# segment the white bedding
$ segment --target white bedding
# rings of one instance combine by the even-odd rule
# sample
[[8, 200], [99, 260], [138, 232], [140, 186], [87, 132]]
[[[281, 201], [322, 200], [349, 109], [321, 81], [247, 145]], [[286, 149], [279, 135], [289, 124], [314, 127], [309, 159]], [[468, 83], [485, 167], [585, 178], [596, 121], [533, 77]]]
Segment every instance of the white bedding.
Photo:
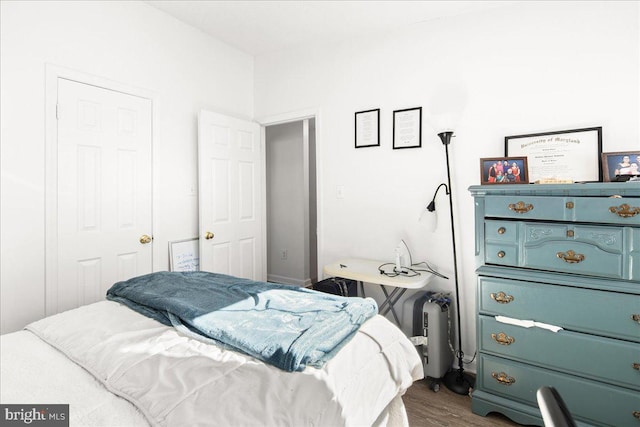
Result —
[[[390, 406], [403, 413], [400, 397], [413, 381], [423, 378], [422, 364], [414, 347], [398, 329], [380, 315], [365, 323], [350, 343], [321, 369], [307, 368], [302, 372], [288, 373], [247, 356], [197, 341], [114, 302], [104, 301], [53, 316], [29, 325], [28, 330], [0, 337], [0, 400], [4, 403], [70, 403], [71, 425], [156, 425], [317, 426], [396, 424], [385, 417]], [[34, 334], [55, 347], [86, 370], [80, 369], [59, 352], [42, 342]]]

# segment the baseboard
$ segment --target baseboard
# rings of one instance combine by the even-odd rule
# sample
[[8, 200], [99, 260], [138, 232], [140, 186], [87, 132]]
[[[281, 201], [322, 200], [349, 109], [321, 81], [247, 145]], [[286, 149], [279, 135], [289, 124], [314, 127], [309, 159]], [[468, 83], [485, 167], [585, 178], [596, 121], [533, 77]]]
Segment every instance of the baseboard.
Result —
[[311, 287], [312, 284], [311, 279], [304, 279], [304, 280], [282, 276], [270, 274], [268, 274], [267, 279], [270, 282], [294, 285], [302, 287]]

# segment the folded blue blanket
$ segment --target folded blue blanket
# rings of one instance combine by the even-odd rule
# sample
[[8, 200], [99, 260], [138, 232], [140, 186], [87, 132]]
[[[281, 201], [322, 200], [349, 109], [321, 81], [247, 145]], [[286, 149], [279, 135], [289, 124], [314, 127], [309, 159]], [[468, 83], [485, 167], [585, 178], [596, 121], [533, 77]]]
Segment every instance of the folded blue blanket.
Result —
[[363, 322], [377, 314], [377, 304], [371, 299], [341, 297], [294, 286], [254, 281], [221, 274], [204, 272], [157, 272], [116, 283], [107, 292], [107, 299], [119, 302], [142, 314], [155, 319], [166, 325], [186, 328], [231, 348], [248, 354], [286, 371], [302, 371], [306, 366], [321, 367], [351, 339]]

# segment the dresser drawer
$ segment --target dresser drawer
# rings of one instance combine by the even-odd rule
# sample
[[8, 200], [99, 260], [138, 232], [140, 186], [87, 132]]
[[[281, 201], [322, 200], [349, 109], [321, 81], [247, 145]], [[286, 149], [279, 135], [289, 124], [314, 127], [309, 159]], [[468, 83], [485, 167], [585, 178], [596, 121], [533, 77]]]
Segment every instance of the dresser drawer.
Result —
[[626, 426], [637, 426], [640, 421], [640, 400], [636, 391], [604, 384], [554, 371], [547, 370], [505, 359], [486, 355], [481, 353], [478, 361], [480, 374], [477, 379], [480, 389], [490, 393], [533, 406], [537, 408], [536, 391], [540, 386], [553, 386], [558, 390], [573, 417], [577, 420], [596, 425], [601, 425], [621, 427]]
[[485, 220], [485, 264], [510, 266], [619, 279], [640, 280], [640, 271], [634, 271], [631, 267], [634, 261], [633, 257], [640, 254], [640, 248], [633, 248], [640, 245], [637, 241], [640, 237], [640, 229], [631, 227], [600, 226], [571, 223], [530, 222], [506, 220]]
[[532, 320], [558, 326], [568, 330], [592, 333], [603, 336], [623, 339], [640, 343], [640, 323], [632, 316], [640, 316], [640, 295], [603, 291], [567, 286], [562, 286], [480, 276], [477, 299], [480, 314], [495, 316], [499, 315], [526, 320]]
[[519, 195], [510, 196], [485, 196], [485, 217], [548, 220], [578, 222], [614, 223], [628, 225], [640, 225], [640, 198], [578, 197], [554, 197]]
[[568, 331], [554, 332], [536, 327], [528, 328], [498, 322], [494, 317], [479, 316], [479, 351], [566, 372], [591, 379], [640, 390], [640, 343], [635, 343]]

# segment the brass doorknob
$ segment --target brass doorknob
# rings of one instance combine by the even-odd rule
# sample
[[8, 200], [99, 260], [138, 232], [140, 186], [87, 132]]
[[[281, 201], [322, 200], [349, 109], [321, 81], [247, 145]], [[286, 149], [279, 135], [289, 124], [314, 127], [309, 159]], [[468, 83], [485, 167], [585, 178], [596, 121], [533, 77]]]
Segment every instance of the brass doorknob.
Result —
[[152, 241], [152, 237], [149, 236], [145, 234], [141, 236], [139, 240], [141, 244], [147, 244], [151, 242]]
[[205, 239], [208, 240], [213, 239], [214, 235], [214, 233], [207, 231], [205, 234]]

